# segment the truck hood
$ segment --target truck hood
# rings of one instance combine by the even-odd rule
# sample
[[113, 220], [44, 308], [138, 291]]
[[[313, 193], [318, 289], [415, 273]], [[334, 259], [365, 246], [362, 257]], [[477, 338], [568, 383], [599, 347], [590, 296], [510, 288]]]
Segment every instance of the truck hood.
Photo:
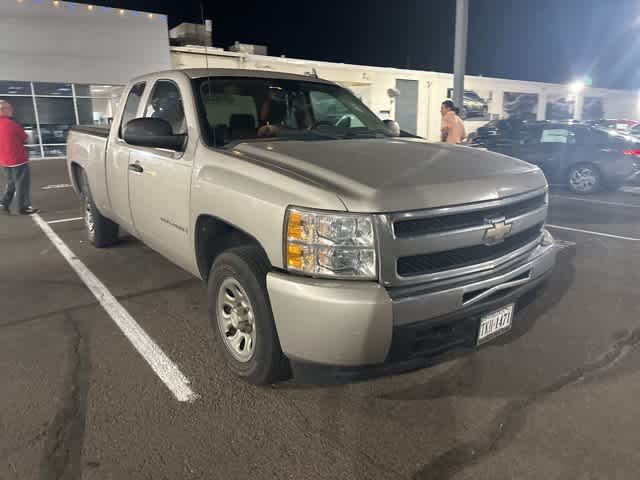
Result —
[[385, 139], [320, 140], [316, 141], [282, 140], [240, 143], [234, 148], [235, 152], [259, 162], [271, 164], [275, 168], [283, 169], [336, 193], [349, 211], [374, 213], [395, 212], [440, 207], [494, 200], [542, 188], [548, 184], [540, 169], [530, 164], [507, 156], [463, 146], [430, 143], [420, 139], [389, 138]]

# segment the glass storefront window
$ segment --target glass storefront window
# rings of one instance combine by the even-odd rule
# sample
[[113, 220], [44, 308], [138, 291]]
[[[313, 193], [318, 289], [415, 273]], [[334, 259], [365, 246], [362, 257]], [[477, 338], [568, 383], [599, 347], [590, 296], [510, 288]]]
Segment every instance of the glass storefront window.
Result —
[[110, 99], [86, 98], [77, 98], [77, 105], [79, 121], [79, 124], [84, 125], [109, 126], [110, 120], [113, 116]]
[[17, 95], [26, 95], [31, 96], [31, 88], [29, 82], [11, 81], [0, 81], [0, 94]]
[[66, 156], [66, 140], [70, 127], [78, 123], [99, 126], [109, 126], [117, 105], [117, 93], [123, 86], [38, 82], [0, 80], [0, 99], [5, 100], [13, 105], [15, 113], [14, 119], [21, 124], [28, 136], [26, 147], [31, 158], [42, 158], [43, 153], [46, 158]]
[[114, 86], [110, 85], [89, 85], [75, 84], [75, 93], [77, 97], [84, 97], [111, 98], [111, 92]]
[[33, 101], [31, 97], [13, 97], [4, 95], [0, 95], [0, 99], [7, 101], [14, 107], [14, 116], [15, 120], [24, 125], [34, 125], [37, 123], [33, 106]]
[[42, 158], [41, 149], [40, 151], [40, 146], [26, 146], [28, 153], [30, 159], [33, 159]]
[[57, 83], [33, 82], [35, 95], [67, 96], [70, 97], [72, 96], [72, 89], [71, 84]]
[[66, 157], [66, 145], [62, 145], [44, 145], [44, 157]]
[[14, 119], [23, 126], [28, 136], [27, 144], [39, 144], [40, 142], [37, 135], [36, 119], [34, 110], [32, 97], [14, 96], [0, 95], [0, 99], [8, 102], [14, 107]]
[[34, 125], [26, 125], [22, 124], [24, 130], [27, 135], [27, 140], [26, 144], [29, 145], [39, 145], [40, 141], [38, 136], [37, 127]]
[[69, 98], [36, 97], [36, 104], [40, 125], [40, 131], [43, 144], [65, 144], [69, 128], [76, 123], [73, 99]]

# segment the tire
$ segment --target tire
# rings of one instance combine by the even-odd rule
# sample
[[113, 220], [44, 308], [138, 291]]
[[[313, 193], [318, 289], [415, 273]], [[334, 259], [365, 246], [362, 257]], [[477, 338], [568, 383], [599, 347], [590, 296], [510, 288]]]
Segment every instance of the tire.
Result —
[[87, 177], [85, 171], [82, 174], [82, 194], [83, 218], [89, 242], [97, 248], [104, 248], [114, 244], [118, 241], [119, 225], [102, 215], [97, 208], [92, 198]]
[[583, 195], [595, 193], [602, 189], [603, 184], [601, 174], [597, 167], [591, 164], [582, 163], [571, 166], [568, 170], [566, 180], [569, 190], [577, 194], [583, 194]]
[[208, 283], [209, 315], [217, 344], [223, 353], [228, 367], [235, 375], [254, 385], [266, 385], [282, 379], [289, 374], [288, 363], [281, 350], [266, 286], [266, 276], [269, 270], [269, 262], [260, 248], [252, 245], [230, 249], [223, 253], [216, 259], [211, 268]]

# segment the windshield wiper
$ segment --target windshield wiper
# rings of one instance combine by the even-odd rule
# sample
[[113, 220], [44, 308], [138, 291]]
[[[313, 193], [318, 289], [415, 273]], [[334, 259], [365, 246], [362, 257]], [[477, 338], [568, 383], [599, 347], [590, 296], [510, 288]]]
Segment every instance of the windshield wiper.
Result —
[[385, 138], [388, 136], [383, 133], [379, 131], [371, 130], [368, 129], [364, 131], [348, 131], [344, 133], [343, 137], [346, 138]]

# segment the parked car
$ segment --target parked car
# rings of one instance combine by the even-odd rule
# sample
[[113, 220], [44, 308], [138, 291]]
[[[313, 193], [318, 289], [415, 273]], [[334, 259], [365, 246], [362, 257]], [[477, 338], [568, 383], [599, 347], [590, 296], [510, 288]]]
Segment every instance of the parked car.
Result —
[[541, 285], [552, 271], [556, 255], [553, 238], [544, 228], [548, 206], [547, 181], [538, 167], [495, 153], [399, 136], [351, 93], [337, 84], [306, 76], [251, 70], [202, 69], [161, 72], [134, 79], [127, 87], [111, 128], [74, 127], [68, 137], [67, 160], [71, 182], [82, 200], [87, 237], [98, 248], [116, 243], [120, 227], [208, 284], [209, 314], [217, 344], [232, 372], [252, 383], [263, 384], [278, 380], [292, 365], [294, 374], [306, 366], [329, 366], [331, 371], [380, 366], [403, 359], [418, 362], [429, 354], [454, 345], [479, 345], [509, 330], [519, 297]]
[[628, 133], [633, 136], [638, 137], [640, 138], [640, 124], [637, 124], [630, 128], [629, 132]]
[[550, 183], [566, 185], [573, 193], [588, 194], [604, 189], [617, 189], [626, 182], [634, 181], [640, 174], [640, 139], [614, 131], [572, 122], [544, 122], [524, 123], [522, 128], [511, 130], [509, 135], [503, 134], [485, 137], [481, 146], [493, 151], [515, 157], [539, 166], [545, 173]]
[[527, 123], [519, 119], [509, 118], [503, 119], [493, 120], [480, 127], [474, 132], [470, 133], [467, 138], [467, 142], [470, 146], [477, 147], [486, 147], [488, 142], [496, 142], [500, 138], [517, 138], [521, 135], [520, 131]]
[[479, 96], [476, 92], [469, 90], [465, 90], [463, 100], [463, 105], [460, 112], [461, 118], [465, 119], [473, 117], [486, 117], [488, 114], [488, 105], [487, 101]]

